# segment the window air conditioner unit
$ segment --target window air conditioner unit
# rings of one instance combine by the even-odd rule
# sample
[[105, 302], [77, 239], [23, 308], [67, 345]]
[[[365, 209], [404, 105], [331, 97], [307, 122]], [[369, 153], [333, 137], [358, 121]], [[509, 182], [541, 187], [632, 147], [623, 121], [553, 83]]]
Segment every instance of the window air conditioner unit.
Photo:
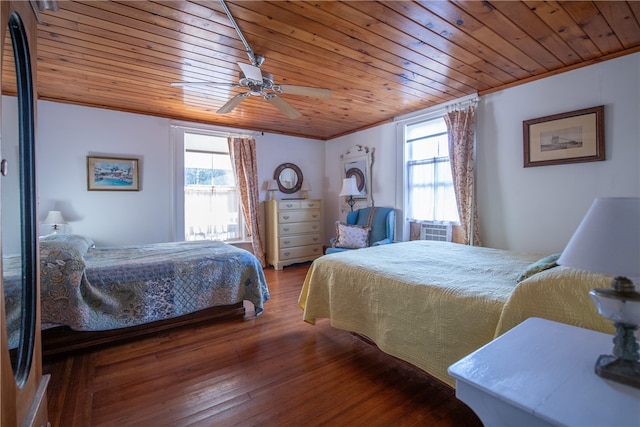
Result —
[[420, 240], [428, 240], [450, 242], [452, 241], [452, 224], [448, 222], [422, 222], [420, 229]]

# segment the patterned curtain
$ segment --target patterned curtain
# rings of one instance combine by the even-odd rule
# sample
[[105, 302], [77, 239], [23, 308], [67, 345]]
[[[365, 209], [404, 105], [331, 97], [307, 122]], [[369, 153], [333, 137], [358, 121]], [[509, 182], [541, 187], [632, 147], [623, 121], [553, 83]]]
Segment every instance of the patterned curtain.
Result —
[[475, 137], [474, 133], [475, 123], [475, 102], [464, 109], [456, 108], [449, 111], [444, 117], [448, 130], [449, 137], [448, 141], [453, 180], [461, 226], [461, 237], [464, 244], [475, 246], [481, 246], [479, 234], [477, 210], [475, 196], [474, 165]]
[[253, 253], [258, 259], [263, 267], [266, 267], [264, 252], [261, 235], [262, 226], [261, 225], [262, 219], [259, 213], [259, 188], [257, 171], [256, 150], [255, 140], [246, 138], [235, 138], [229, 137], [229, 148], [240, 193], [242, 210], [246, 226], [251, 237]]

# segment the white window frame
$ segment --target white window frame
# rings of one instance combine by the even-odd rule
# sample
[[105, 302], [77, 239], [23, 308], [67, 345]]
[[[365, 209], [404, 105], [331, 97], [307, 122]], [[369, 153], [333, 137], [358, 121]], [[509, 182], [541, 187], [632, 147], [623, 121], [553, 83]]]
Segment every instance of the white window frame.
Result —
[[402, 207], [402, 212], [396, 217], [402, 217], [401, 228], [400, 233], [396, 233], [398, 240], [408, 241], [410, 237], [410, 229], [409, 222], [405, 216], [408, 211], [406, 191], [408, 185], [406, 173], [405, 132], [405, 126], [444, 116], [447, 112], [447, 108], [453, 105], [460, 104], [471, 101], [478, 98], [478, 95], [475, 93], [470, 95], [416, 112], [411, 113], [394, 118], [394, 122], [396, 126], [396, 197], [395, 206]]
[[[404, 145], [405, 154], [404, 169], [405, 167], [406, 184], [404, 189], [407, 201], [406, 205], [407, 221], [420, 222], [425, 222], [441, 224], [459, 224], [459, 220], [440, 218], [437, 217], [437, 209], [443, 207], [441, 197], [447, 193], [440, 193], [445, 189], [442, 186], [442, 181], [434, 181], [435, 186], [431, 189], [435, 197], [433, 201], [432, 212], [433, 218], [418, 218], [408, 214], [416, 209], [410, 209], [411, 201], [408, 196], [411, 192], [411, 184], [408, 173], [412, 166], [416, 167], [421, 164], [426, 165], [431, 165], [434, 173], [434, 180], [439, 179], [435, 176], [440, 174], [439, 170], [446, 170], [447, 173], [451, 173], [450, 157], [447, 146], [447, 156], [439, 154], [438, 157], [422, 158], [409, 158], [410, 154], [409, 141], [417, 141], [415, 138], [408, 140], [405, 131]], [[418, 120], [404, 125], [405, 130], [410, 127], [423, 125], [437, 120], [441, 122], [445, 129], [444, 132], [430, 134], [424, 137], [426, 138], [446, 136], [447, 144], [449, 131], [446, 127], [443, 115], [437, 115], [428, 119]], [[453, 182], [452, 180], [450, 189], [444, 191], [452, 191], [455, 201], [455, 192], [453, 188]], [[457, 218], [457, 208], [454, 202], [455, 213]]]
[[[174, 209], [172, 215], [172, 237], [174, 241], [184, 241], [186, 237], [185, 232], [185, 196], [184, 192], [185, 182], [185, 172], [184, 168], [185, 158], [185, 133], [198, 133], [207, 135], [227, 138], [231, 136], [248, 137], [255, 137], [251, 135], [232, 133], [227, 130], [216, 127], [179, 123], [171, 123], [171, 137], [172, 145], [171, 149], [172, 169], [172, 180], [173, 186], [171, 205]], [[246, 225], [243, 214], [240, 211], [239, 220], [243, 238], [231, 240], [228, 240], [229, 243], [246, 243], [251, 241], [251, 237], [248, 234]]]

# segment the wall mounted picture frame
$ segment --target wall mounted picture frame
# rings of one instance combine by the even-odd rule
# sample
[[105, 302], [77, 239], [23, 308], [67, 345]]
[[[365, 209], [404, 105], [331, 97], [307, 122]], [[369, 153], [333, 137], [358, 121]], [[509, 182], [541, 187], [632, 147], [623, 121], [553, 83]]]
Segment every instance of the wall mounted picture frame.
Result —
[[605, 161], [604, 119], [604, 105], [523, 121], [524, 159], [524, 167], [529, 167], [599, 161]]
[[134, 158], [87, 156], [87, 189], [90, 191], [139, 191], [140, 187], [139, 182], [139, 160]]

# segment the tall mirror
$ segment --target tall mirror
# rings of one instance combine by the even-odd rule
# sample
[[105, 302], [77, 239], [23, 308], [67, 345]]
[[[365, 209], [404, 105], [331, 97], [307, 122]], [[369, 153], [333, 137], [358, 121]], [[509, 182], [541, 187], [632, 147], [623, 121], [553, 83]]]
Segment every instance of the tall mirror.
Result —
[[2, 159], [0, 165], [1, 179], [0, 183], [2, 231], [2, 265], [7, 331], [11, 362], [16, 382], [20, 387], [26, 382], [32, 363], [35, 335], [36, 312], [37, 246], [34, 144], [34, 102], [30, 59], [26, 33], [20, 16], [16, 11], [10, 15], [8, 28], [4, 30], [2, 68], [2, 131], [0, 147]]

